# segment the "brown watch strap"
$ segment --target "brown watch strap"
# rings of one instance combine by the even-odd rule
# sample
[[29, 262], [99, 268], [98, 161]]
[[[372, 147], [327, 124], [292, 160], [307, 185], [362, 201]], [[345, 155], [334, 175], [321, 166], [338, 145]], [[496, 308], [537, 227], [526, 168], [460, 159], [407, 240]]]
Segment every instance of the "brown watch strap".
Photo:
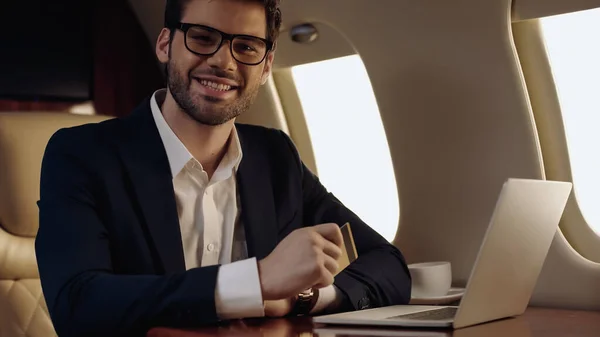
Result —
[[299, 294], [296, 301], [295, 305], [291, 313], [294, 315], [308, 315], [315, 306], [318, 300], [319, 294], [319, 289], [311, 289], [312, 295]]

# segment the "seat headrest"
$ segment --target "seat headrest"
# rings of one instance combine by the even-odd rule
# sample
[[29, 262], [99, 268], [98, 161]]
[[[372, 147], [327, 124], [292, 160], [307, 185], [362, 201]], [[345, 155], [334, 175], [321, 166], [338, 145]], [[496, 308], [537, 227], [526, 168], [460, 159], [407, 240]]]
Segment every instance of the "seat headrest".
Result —
[[38, 210], [36, 202], [39, 198], [39, 191], [41, 164], [46, 145], [53, 134], [61, 128], [70, 127], [88, 123], [99, 122], [110, 118], [105, 116], [76, 115], [67, 113], [25, 112], [0, 113], [0, 230], [4, 230], [13, 235], [23, 237], [35, 237], [38, 229]]

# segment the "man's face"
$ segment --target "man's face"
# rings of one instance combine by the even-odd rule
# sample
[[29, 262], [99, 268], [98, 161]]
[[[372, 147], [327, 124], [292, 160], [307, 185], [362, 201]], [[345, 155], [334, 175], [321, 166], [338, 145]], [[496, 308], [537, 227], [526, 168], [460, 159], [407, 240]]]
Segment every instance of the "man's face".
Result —
[[[202, 56], [191, 53], [185, 46], [185, 34], [177, 29], [169, 47], [163, 37], [169, 35], [169, 30], [163, 30], [157, 46], [160, 61], [167, 63], [168, 81], [168, 89], [176, 102], [182, 110], [201, 124], [210, 125], [221, 125], [247, 111], [256, 98], [260, 85], [265, 83], [270, 73], [273, 57], [271, 52], [262, 63], [252, 66], [237, 62], [233, 57], [230, 50], [230, 41], [224, 41], [219, 50], [211, 56]], [[266, 17], [264, 8], [260, 2], [233, 0], [192, 0], [187, 5], [182, 14], [181, 22], [208, 26], [230, 34], [242, 34], [266, 38]]]

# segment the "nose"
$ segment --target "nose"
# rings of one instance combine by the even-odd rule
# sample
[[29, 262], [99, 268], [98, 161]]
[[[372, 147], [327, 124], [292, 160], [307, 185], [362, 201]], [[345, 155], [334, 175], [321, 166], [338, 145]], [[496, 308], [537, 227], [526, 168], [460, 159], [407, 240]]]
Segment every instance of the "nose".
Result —
[[235, 70], [237, 66], [237, 63], [233, 57], [231, 52], [230, 41], [223, 41], [220, 47], [215, 54], [211, 55], [207, 60], [208, 65], [212, 67], [221, 69], [226, 70]]

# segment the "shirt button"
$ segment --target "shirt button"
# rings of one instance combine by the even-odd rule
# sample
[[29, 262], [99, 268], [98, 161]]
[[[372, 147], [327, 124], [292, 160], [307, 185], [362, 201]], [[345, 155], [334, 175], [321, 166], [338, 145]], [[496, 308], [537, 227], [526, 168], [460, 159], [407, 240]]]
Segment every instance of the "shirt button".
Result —
[[215, 245], [211, 243], [211, 244], [208, 245], [207, 248], [208, 251], [211, 252], [215, 249]]

